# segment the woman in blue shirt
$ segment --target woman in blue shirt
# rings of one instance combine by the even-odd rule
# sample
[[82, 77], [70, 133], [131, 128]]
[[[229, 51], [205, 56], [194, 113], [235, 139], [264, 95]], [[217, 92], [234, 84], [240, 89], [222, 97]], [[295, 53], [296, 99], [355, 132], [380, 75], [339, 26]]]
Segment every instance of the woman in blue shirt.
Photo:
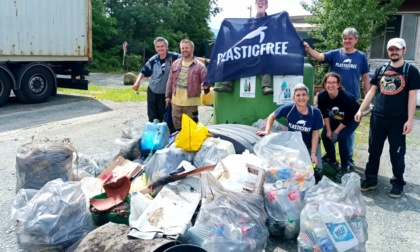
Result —
[[322, 169], [321, 155], [321, 151], [319, 147], [319, 130], [322, 129], [323, 125], [321, 113], [318, 108], [308, 104], [309, 96], [309, 90], [304, 84], [298, 83], [293, 90], [293, 97], [294, 103], [285, 104], [281, 106], [268, 116], [266, 127], [264, 131], [257, 131], [257, 135], [268, 135], [270, 131], [275, 119], [283, 118], [287, 118], [287, 126], [289, 131], [300, 131], [302, 134], [302, 138], [309, 152], [311, 161], [317, 164], [318, 168]]

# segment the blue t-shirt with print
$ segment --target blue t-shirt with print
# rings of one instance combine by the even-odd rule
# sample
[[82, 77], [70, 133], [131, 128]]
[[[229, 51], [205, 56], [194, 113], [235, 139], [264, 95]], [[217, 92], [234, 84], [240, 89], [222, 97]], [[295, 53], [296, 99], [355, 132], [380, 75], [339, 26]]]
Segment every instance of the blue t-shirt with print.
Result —
[[281, 106], [275, 110], [274, 114], [277, 119], [282, 118], [286, 118], [287, 122], [288, 130], [291, 131], [300, 131], [302, 135], [302, 138], [307, 148], [309, 149], [311, 148], [312, 132], [314, 130], [319, 130], [323, 128], [323, 120], [319, 109], [308, 104], [308, 114], [304, 115], [299, 113], [294, 103], [290, 103]]
[[369, 73], [369, 69], [368, 62], [366, 55], [357, 49], [354, 53], [348, 54], [343, 51], [343, 49], [337, 49], [324, 53], [324, 62], [330, 64], [330, 71], [336, 72], [341, 76], [341, 80], [342, 84], [347, 92], [351, 93], [356, 99], [360, 99], [360, 76], [366, 73]]

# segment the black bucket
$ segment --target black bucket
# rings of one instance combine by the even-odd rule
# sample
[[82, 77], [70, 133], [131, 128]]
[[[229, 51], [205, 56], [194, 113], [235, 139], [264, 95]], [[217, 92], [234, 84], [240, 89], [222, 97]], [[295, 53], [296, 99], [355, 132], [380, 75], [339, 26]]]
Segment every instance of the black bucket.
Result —
[[153, 252], [164, 252], [168, 250], [168, 249], [172, 247], [180, 244], [180, 241], [176, 240], [173, 240], [166, 242], [158, 246], [153, 249]]
[[167, 249], [163, 252], [206, 252], [208, 251], [198, 246], [189, 244], [180, 244], [182, 245], [177, 245]]

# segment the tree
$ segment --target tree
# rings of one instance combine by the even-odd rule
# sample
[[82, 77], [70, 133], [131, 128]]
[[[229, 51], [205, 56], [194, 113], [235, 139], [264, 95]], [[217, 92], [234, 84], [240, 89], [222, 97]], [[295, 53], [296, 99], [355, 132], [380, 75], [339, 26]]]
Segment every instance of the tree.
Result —
[[[315, 44], [315, 49], [321, 51], [327, 51], [342, 47], [342, 31], [348, 27], [354, 27], [359, 32], [360, 36], [356, 48], [367, 53], [374, 37], [378, 34], [379, 30], [398, 9], [405, 0], [312, 0], [312, 4], [301, 1], [302, 7], [313, 15], [307, 18], [308, 23], [316, 25], [316, 30], [310, 35], [321, 42]], [[317, 64], [315, 64], [316, 80], [321, 80], [319, 75], [323, 76], [325, 69]]]

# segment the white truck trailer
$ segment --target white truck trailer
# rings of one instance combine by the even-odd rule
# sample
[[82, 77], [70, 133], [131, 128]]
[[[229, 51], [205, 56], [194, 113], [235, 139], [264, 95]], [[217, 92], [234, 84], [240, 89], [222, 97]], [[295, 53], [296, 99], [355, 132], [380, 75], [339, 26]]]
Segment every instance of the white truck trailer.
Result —
[[34, 103], [46, 101], [51, 95], [56, 94], [57, 87], [64, 87], [88, 90], [88, 82], [84, 77], [89, 74], [87, 67], [92, 58], [92, 33], [91, 0], [1, 0], [0, 5], [0, 106], [6, 102], [10, 95], [12, 89], [17, 98], [26, 103]]

